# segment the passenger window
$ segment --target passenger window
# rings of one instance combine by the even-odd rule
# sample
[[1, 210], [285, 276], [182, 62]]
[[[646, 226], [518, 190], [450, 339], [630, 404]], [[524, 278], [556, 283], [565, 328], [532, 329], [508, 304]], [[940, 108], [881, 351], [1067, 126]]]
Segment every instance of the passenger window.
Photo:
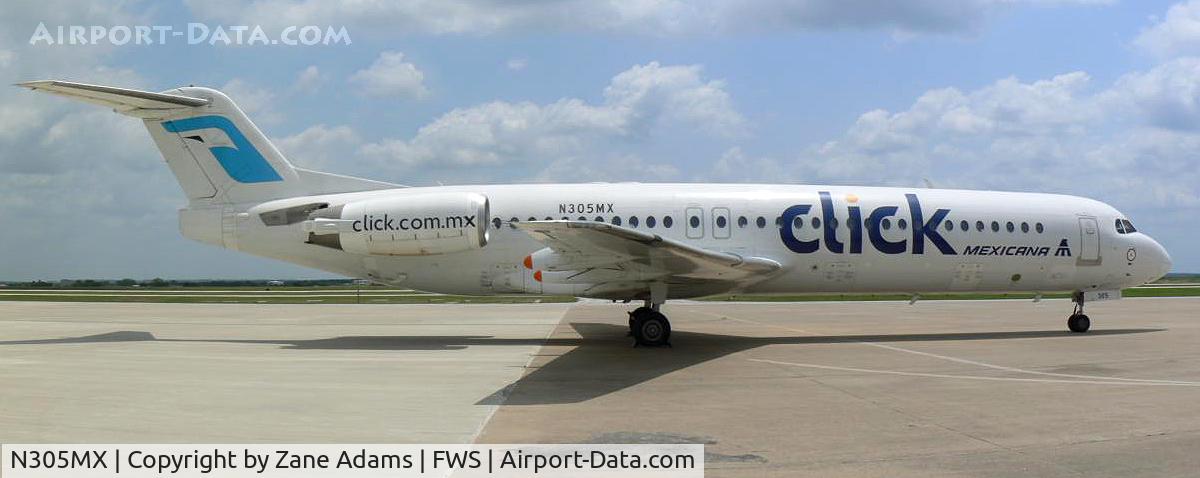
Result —
[[638, 217], [634, 216], [630, 216], [629, 221], [628, 221], [630, 226], [635, 228], [639, 226], [639, 221]]
[[500, 228], [502, 224], [502, 220], [498, 217], [494, 218], [493, 217], [492, 224], [495, 230]]
[[515, 217], [511, 217], [510, 220], [510, 222], [515, 223], [519, 222], [519, 218]]
[[746, 217], [744, 216], [739, 216], [738, 221], [738, 227], [740, 228], [744, 228], [748, 225], [748, 221]]
[[701, 222], [699, 217], [697, 216], [691, 216], [689, 220], [689, 223], [692, 228], [697, 228], [699, 227]]
[[584, 216], [579, 216], [578, 219], [580, 221], [587, 221], [587, 218]]
[[716, 224], [718, 228], [725, 228], [727, 223], [726, 217], [722, 216], [718, 216], [716, 220]]
[[882, 229], [886, 230], [890, 230], [891, 226], [891, 222], [889, 218], [883, 218], [881, 222]]
[[965, 232], [969, 231], [969, 225], [968, 221], [964, 220], [961, 220], [959, 226], [960, 224], [960, 229]]
[[948, 220], [944, 222], [944, 227], [946, 231], [953, 231], [954, 227], [954, 222], [949, 220]]
[[621, 218], [618, 216], [614, 216], [611, 220], [612, 224], [615, 225], [619, 226], [623, 223], [622, 222]]
[[782, 217], [779, 217], [777, 216], [774, 221], [777, 228], [782, 226]]
[[669, 228], [673, 226], [673, 218], [670, 216], [664, 216], [663, 220], [662, 221], [663, 225], [665, 228]]
[[1042, 223], [1039, 222], [1035, 224], [1035, 228], [1036, 232], [1040, 234], [1044, 232], [1044, 227]]
[[569, 219], [569, 217], [565, 216], [564, 216], [560, 219], [564, 221], [570, 220]]
[[991, 230], [994, 232], [999, 232], [1000, 227], [998, 222], [992, 220], [991, 225]]
[[1006, 224], [1006, 228], [1007, 232], [1012, 233], [1015, 231], [1015, 227], [1013, 222], [1009, 221]]
[[830, 219], [829, 226], [834, 229], [838, 228], [839, 222], [836, 217]]
[[907, 229], [907, 221], [902, 218], [897, 221], [897, 225], [899, 229], [903, 230]]
[[764, 217], [760, 216], [756, 219], [756, 223], [757, 227], [761, 229], [765, 227], [766, 223], [766, 221]]
[[595, 218], [595, 222], [605, 222], [603, 218], [604, 217], [598, 216], [596, 217]]
[[551, 219], [553, 218], [548, 216], [543, 220], [549, 221], [553, 220]]
[[984, 231], [984, 223], [981, 221], [976, 221], [976, 230], [981, 232]]
[[646, 219], [646, 226], [649, 228], [653, 228], [656, 226], [656, 222], [657, 222], [654, 216], [648, 216]]
[[798, 229], [802, 229], [804, 225], [804, 223], [803, 218], [799, 217], [795, 217], [793, 220], [793, 227]]
[[1028, 223], [1026, 222], [1022, 222], [1021, 225], [1021, 229], [1022, 233], [1028, 233], [1030, 229]]
[[813, 217], [811, 222], [814, 229], [819, 229], [821, 224], [821, 222], [819, 218], [815, 217]]
[[536, 221], [536, 218], [531, 216], [526, 220], [532, 222]]

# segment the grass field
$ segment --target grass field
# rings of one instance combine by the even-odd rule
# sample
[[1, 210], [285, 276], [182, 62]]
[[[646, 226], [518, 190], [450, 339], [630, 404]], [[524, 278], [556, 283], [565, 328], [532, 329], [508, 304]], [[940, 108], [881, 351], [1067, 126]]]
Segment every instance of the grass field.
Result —
[[[802, 294], [800, 295], [763, 296], [746, 295], [716, 296], [703, 299], [709, 301], [743, 301], [776, 302], [833, 301], [889, 301], [910, 300], [913, 296], [906, 294]], [[919, 300], [995, 300], [999, 299], [1032, 300], [1036, 295], [1032, 293], [939, 293], [935, 294], [920, 294]], [[1181, 297], [1200, 296], [1200, 287], [1140, 287], [1123, 290], [1123, 297]], [[1069, 298], [1069, 294], [1043, 294], [1042, 298]]]
[[360, 290], [346, 287], [273, 287], [268, 289], [260, 287], [181, 287], [171, 288], [39, 289], [12, 290], [8, 289], [0, 290], [0, 301], [112, 302], [183, 303], [234, 303], [295, 304], [436, 304], [440, 303], [463, 304], [473, 303], [488, 304], [569, 302], [576, 300], [570, 297], [555, 296], [498, 295], [494, 296], [465, 296], [434, 294], [410, 290], [373, 287]]

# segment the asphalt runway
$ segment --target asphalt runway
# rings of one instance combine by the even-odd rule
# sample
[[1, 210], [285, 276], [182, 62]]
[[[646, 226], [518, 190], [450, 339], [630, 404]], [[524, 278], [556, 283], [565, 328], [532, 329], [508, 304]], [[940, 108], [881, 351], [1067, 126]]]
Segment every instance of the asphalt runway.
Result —
[[764, 304], [672, 302], [664, 308], [674, 324], [673, 348], [633, 348], [625, 333], [625, 305], [600, 303], [515, 305], [289, 305], [0, 303], [0, 442], [472, 442], [705, 442], [710, 476], [1188, 476], [1200, 468], [1200, 299], [1130, 299], [1088, 305], [1094, 328], [1087, 335], [1066, 332], [1067, 301], [958, 301]]

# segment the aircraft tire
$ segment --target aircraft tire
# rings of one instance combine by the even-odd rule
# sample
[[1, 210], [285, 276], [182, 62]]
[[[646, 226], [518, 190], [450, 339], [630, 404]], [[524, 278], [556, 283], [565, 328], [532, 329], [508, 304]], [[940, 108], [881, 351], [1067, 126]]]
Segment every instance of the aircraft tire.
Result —
[[634, 327], [636, 319], [641, 316], [654, 311], [648, 307], [640, 307], [630, 312], [628, 322], [629, 330], [627, 336], [634, 337]]
[[1084, 333], [1088, 331], [1090, 327], [1090, 320], [1088, 316], [1084, 314], [1074, 314], [1068, 318], [1068, 327], [1071, 332], [1078, 333]]
[[662, 314], [653, 310], [649, 310], [643, 313], [634, 315], [632, 331], [637, 345], [642, 346], [650, 346], [654, 347], [668, 345], [671, 331], [670, 324], [667, 318]]

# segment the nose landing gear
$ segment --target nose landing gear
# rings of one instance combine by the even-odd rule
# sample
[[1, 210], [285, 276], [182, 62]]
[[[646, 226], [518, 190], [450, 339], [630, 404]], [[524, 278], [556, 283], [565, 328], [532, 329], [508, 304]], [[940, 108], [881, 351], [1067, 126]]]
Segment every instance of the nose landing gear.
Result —
[[1084, 333], [1088, 331], [1090, 327], [1090, 319], [1084, 312], [1084, 295], [1082, 291], [1077, 291], [1072, 294], [1072, 300], [1075, 304], [1073, 313], [1069, 317], [1067, 321], [1068, 328], [1071, 332], [1078, 333]]

